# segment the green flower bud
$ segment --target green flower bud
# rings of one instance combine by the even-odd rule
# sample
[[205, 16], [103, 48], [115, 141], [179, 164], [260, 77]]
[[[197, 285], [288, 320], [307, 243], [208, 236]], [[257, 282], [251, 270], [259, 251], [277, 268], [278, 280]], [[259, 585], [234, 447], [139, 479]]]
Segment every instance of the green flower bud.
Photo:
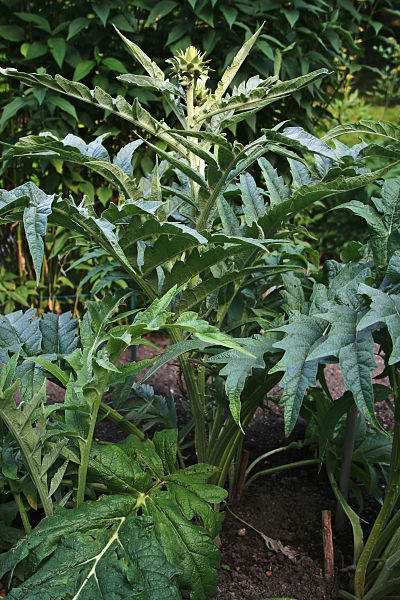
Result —
[[172, 74], [177, 76], [182, 85], [188, 85], [192, 82], [196, 82], [201, 78], [206, 78], [209, 70], [207, 66], [209, 62], [204, 60], [205, 53], [202, 53], [193, 46], [189, 46], [186, 50], [178, 50], [176, 56], [166, 61], [171, 65], [171, 70]]

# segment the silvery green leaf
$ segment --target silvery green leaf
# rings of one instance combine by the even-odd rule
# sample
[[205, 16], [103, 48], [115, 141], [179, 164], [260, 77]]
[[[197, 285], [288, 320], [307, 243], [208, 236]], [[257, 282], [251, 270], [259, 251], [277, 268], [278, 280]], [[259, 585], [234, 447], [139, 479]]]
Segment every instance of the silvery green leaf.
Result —
[[157, 64], [149, 58], [143, 50], [136, 44], [127, 38], [115, 27], [118, 34], [123, 41], [126, 47], [129, 52], [142, 66], [146, 70], [150, 77], [159, 80], [164, 81], [165, 79], [163, 71], [159, 68]]
[[282, 401], [284, 407], [285, 435], [289, 435], [295, 426], [307, 387], [315, 387], [318, 365], [318, 361], [309, 359], [310, 351], [316, 342], [320, 340], [324, 330], [324, 322], [320, 319], [316, 319], [310, 316], [300, 314], [290, 323], [276, 329], [286, 334], [282, 340], [274, 343], [274, 347], [284, 350], [284, 354], [280, 361], [268, 372], [273, 373], [281, 371], [284, 373], [280, 384], [284, 390]]
[[279, 176], [277, 171], [265, 157], [258, 158], [258, 163], [261, 169], [269, 195], [271, 205], [277, 204], [284, 200], [287, 200], [290, 194], [289, 188], [285, 184], [283, 178]]
[[241, 396], [247, 379], [251, 374], [254, 369], [265, 369], [266, 365], [263, 357], [265, 353], [272, 350], [273, 340], [259, 335], [252, 338], [246, 338], [240, 339], [240, 342], [248, 352], [248, 354], [234, 350], [229, 350], [207, 359], [209, 363], [226, 365], [221, 369], [220, 374], [226, 376], [225, 383], [225, 388], [229, 401], [229, 405], [231, 413], [236, 423], [240, 426], [241, 400]]
[[393, 123], [382, 121], [377, 122], [368, 120], [361, 120], [357, 123], [347, 123], [343, 125], [340, 125], [330, 130], [322, 139], [327, 140], [332, 139], [341, 135], [358, 134], [367, 134], [380, 136], [391, 140], [398, 141], [400, 140], [400, 127]]
[[132, 162], [133, 154], [141, 144], [142, 145], [143, 141], [139, 139], [129, 143], [122, 147], [114, 158], [113, 163], [123, 171], [127, 175], [131, 177], [133, 175]]
[[392, 350], [389, 359], [389, 364], [394, 364], [400, 361], [400, 296], [397, 294], [389, 294], [361, 283], [358, 289], [359, 293], [367, 296], [371, 301], [369, 309], [362, 317], [357, 326], [357, 330], [361, 332], [369, 328], [379, 329], [386, 325], [392, 341]]
[[245, 172], [240, 175], [239, 186], [241, 193], [246, 224], [250, 227], [254, 222], [258, 222], [261, 217], [265, 215], [267, 209], [261, 189], [257, 185], [254, 179], [250, 173]]

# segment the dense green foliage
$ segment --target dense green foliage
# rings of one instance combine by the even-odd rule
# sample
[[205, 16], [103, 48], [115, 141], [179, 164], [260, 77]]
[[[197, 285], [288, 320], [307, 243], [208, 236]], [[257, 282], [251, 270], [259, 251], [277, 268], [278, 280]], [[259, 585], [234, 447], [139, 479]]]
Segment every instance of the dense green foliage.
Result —
[[[115, 75], [134, 71], [138, 74], [143, 72], [137, 62], [132, 65], [120, 45], [113, 26], [125, 33], [162, 67], [166, 59], [177, 51], [191, 44], [206, 52], [213, 64], [212, 80], [216, 82], [244, 42], [258, 26], [265, 22], [265, 27], [241, 73], [239, 82], [254, 76], [264, 78], [278, 74], [282, 80], [294, 78], [321, 67], [331, 70], [336, 67], [344, 68], [344, 76], [349, 72], [367, 68], [368, 62], [363, 54], [377, 35], [386, 36], [391, 18], [396, 12], [390, 0], [370, 1], [362, 3], [340, 0], [335, 7], [321, 0], [306, 4], [301, 1], [289, 2], [282, 6], [282, 2], [207, 0], [163, 1], [158, 3], [142, 0], [114, 0], [110, 2], [62, 2], [54, 0], [44, 3], [6, 1], [2, 8], [0, 35], [3, 45], [3, 65], [31, 71], [43, 69], [52, 74], [62, 71], [67, 78], [101, 88], [113, 95], [122, 94], [129, 100], [138, 93], [115, 80]], [[88, 107], [74, 105], [50, 91], [33, 87], [22, 96], [18, 87], [7, 82], [8, 93], [3, 100], [7, 107], [2, 116], [1, 126], [10, 125], [8, 139], [37, 129], [55, 131], [63, 136], [77, 126], [84, 128], [84, 134], [102, 133], [99, 115]], [[294, 121], [305, 123], [304, 118], [320, 118], [319, 108], [329, 105], [332, 96], [341, 92], [341, 81], [334, 76], [329, 86], [319, 84], [300, 91], [274, 108], [277, 114], [264, 111], [258, 125], [268, 126], [282, 119], [282, 109]], [[140, 89], [139, 97], [146, 104], [158, 98], [153, 91]], [[111, 120], [112, 128], [124, 135], [120, 122]], [[256, 120], [254, 115], [247, 123], [255, 133]]]
[[[372, 47], [379, 40], [383, 48], [397, 13], [391, 0], [371, 0], [363, 3], [342, 0], [334, 6], [324, 0], [287, 2], [245, 2], [241, 0], [170, 0], [159, 2], [139, 0], [114, 0], [110, 2], [82, 2], [51, 0], [46, 3], [8, 0], [1, 2], [0, 29], [0, 66], [12, 66], [24, 71], [55, 73], [61, 71], [66, 78], [102, 89], [114, 96], [121, 95], [131, 102], [136, 96], [159, 119], [166, 112], [172, 120], [174, 116], [166, 102], [160, 103], [157, 91], [151, 88], [129, 86], [115, 76], [128, 73], [143, 74], [143, 68], [138, 60], [132, 60], [120, 44], [115, 26], [135, 41], [164, 70], [166, 59], [178, 50], [192, 43], [205, 52], [214, 65], [210, 76], [213, 87], [245, 40], [265, 21], [265, 27], [235, 81], [236, 85], [252, 77], [266, 78], [275, 75], [285, 80], [304, 75], [314, 69], [327, 68], [333, 75], [303, 88], [238, 124], [232, 123], [229, 128], [243, 144], [254, 138], [259, 127], [270, 127], [289, 116], [293, 124], [321, 126], [331, 111], [337, 117], [337, 102], [343, 99], [346, 77], [361, 74], [364, 80], [374, 56], [379, 58], [379, 52]], [[113, 155], [129, 140], [129, 130], [107, 110], [103, 114], [87, 104], [76, 104], [50, 90], [35, 86], [23, 89], [17, 80], [3, 79], [0, 126], [3, 140], [13, 144], [20, 136], [39, 131], [50, 131], [62, 137], [72, 132], [86, 139], [111, 132], [107, 145]], [[18, 227], [1, 232], [2, 246], [11, 248], [5, 255], [9, 272], [18, 276], [18, 280], [4, 282], [8, 292], [12, 292], [10, 308], [26, 307], [35, 302], [40, 309], [67, 307], [73, 310], [82, 310], [81, 295], [89, 294], [96, 279], [81, 266], [79, 272], [68, 268], [81, 254], [75, 251], [76, 244], [53, 229], [45, 239], [46, 257], [37, 294], [29, 287], [33, 269], [24, 237]], [[113, 197], [111, 187], [93, 172], [89, 178], [83, 166], [65, 161], [61, 157], [34, 161], [23, 158], [11, 163], [3, 162], [3, 187], [10, 190], [31, 177], [51, 194], [57, 190], [76, 195], [84, 194], [104, 206]], [[154, 155], [151, 149], [143, 147], [136, 153], [132, 168], [136, 176], [145, 175], [153, 163]], [[324, 230], [322, 251], [330, 256], [335, 255], [335, 246], [329, 233]], [[312, 222], [304, 212], [303, 221], [317, 231], [321, 213], [320, 207]], [[20, 259], [18, 274], [11, 258], [17, 251]], [[360, 226], [360, 221], [352, 220], [351, 227]], [[107, 128], [103, 122], [103, 116], [107, 116]]]
[[[16, 504], [0, 503], [0, 516], [12, 540], [21, 536], [13, 526], [17, 509], [27, 536], [0, 557], [0, 574], [16, 571], [9, 597], [40, 596], [59, 570], [63, 597], [107, 594], [112, 584], [127, 598], [136, 592], [144, 597], [178, 597], [184, 589], [195, 599], [206, 599], [215, 592], [218, 553], [211, 542], [221, 526], [221, 515], [211, 509], [226, 497], [222, 487], [239, 456], [245, 428], [268, 390], [281, 380], [287, 435], [291, 432], [302, 408], [312, 410], [303, 397], [323, 379], [323, 365], [338, 361], [344, 373], [346, 396], [334, 406], [325, 389], [319, 458], [325, 464], [340, 503], [352, 522], [355, 534], [355, 591], [344, 597], [377, 599], [394, 589], [398, 579], [398, 551], [392, 541], [400, 532], [395, 506], [399, 495], [398, 305], [399, 181], [392, 175], [400, 160], [400, 131], [395, 125], [366, 121], [332, 130], [322, 139], [288, 123], [257, 131], [253, 140], [242, 142], [231, 133], [268, 106], [294, 98], [309, 86], [318, 86], [329, 73], [323, 68], [282, 81], [277, 75], [252, 78], [235, 87], [236, 78], [264, 32], [261, 27], [242, 45], [216, 85], [206, 57], [193, 47], [175, 53], [166, 72], [127, 36], [117, 31], [128, 53], [146, 74], [120, 73], [115, 86], [123, 84], [124, 94], [112, 95], [108, 86], [91, 88], [66, 76], [2, 69], [3, 76], [50, 95], [97, 114], [103, 130], [92, 140], [47, 129], [25, 136], [7, 148], [4, 159], [10, 165], [25, 158], [77, 166], [112, 192], [99, 203], [94, 195], [75, 196], [31, 180], [0, 192], [0, 223], [20, 223], [26, 237], [36, 283], [40, 283], [46, 258], [44, 239], [48, 229], [73, 238], [79, 256], [72, 268], [87, 267], [87, 278], [95, 282], [97, 297], [88, 302], [79, 326], [70, 313], [36, 315], [35, 308], [0, 316], [0, 416], [7, 432], [2, 438], [2, 493]], [[387, 489], [381, 513], [364, 548], [359, 525], [336, 482], [340, 458], [332, 450], [345, 413], [354, 407], [378, 429], [373, 410], [376, 397], [372, 380], [374, 343], [380, 344], [390, 375], [395, 425]], [[171, 358], [178, 358], [187, 391], [197, 464], [186, 467], [174, 421], [151, 438], [115, 408], [115, 399], [122, 408], [140, 371], [152, 364], [147, 376]], [[320, 270], [317, 249], [300, 242], [294, 219], [315, 203], [330, 197], [338, 206], [340, 195], [362, 189], [366, 203], [354, 199], [341, 206], [365, 219], [372, 232], [369, 247], [354, 243], [346, 263], [328, 263]], [[146, 332], [165, 330], [173, 343], [154, 360], [118, 365], [121, 352], [144, 341]], [[94, 436], [96, 424], [102, 414], [131, 434], [120, 444], [97, 444]], [[50, 407], [45, 404], [47, 377], [65, 387], [65, 403]], [[371, 135], [387, 142], [386, 146], [361, 142], [349, 147], [336, 139], [344, 134]], [[134, 165], [144, 151], [156, 157], [136, 179]], [[158, 111], [147, 110], [140, 93], [145, 89], [158, 98]], [[391, 570], [383, 579], [374, 568], [381, 556], [390, 560]], [[125, 138], [119, 146], [107, 143], [116, 121]], [[49, 518], [33, 527], [32, 509], [39, 509]], [[127, 303], [133, 293], [140, 298], [140, 308], [131, 309]], [[105, 293], [110, 285], [122, 288], [117, 294]], [[115, 571], [112, 579], [99, 575], [109, 568]], [[153, 565], [159, 565], [160, 578], [152, 578]], [[207, 3], [188, 3], [201, 12]], [[114, 404], [104, 396], [114, 390]], [[17, 580], [20, 566], [26, 580]], [[98, 17], [107, 20], [96, 3]], [[23, 403], [14, 399], [18, 389]]]

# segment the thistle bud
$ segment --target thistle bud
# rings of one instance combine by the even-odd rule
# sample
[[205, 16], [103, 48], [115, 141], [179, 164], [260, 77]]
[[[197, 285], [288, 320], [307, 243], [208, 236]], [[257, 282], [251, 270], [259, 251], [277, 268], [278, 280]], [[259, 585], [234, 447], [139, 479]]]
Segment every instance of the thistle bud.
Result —
[[204, 60], [205, 53], [202, 53], [193, 46], [189, 46], [186, 50], [178, 50], [176, 56], [166, 61], [171, 65], [171, 70], [172, 74], [177, 76], [182, 85], [188, 85], [193, 82], [197, 83], [197, 80], [207, 78], [209, 69], [207, 65], [209, 61]]

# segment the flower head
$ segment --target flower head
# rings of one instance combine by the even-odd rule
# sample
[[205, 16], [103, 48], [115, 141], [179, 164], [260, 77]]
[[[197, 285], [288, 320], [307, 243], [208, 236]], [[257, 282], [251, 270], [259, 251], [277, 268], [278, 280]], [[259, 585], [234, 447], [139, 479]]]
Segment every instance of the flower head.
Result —
[[204, 60], [205, 53], [202, 53], [193, 46], [189, 46], [186, 50], [178, 50], [176, 56], [166, 61], [171, 65], [172, 74], [177, 76], [182, 85], [188, 85], [193, 82], [196, 83], [198, 79], [207, 77], [209, 69], [208, 66], [209, 61]]

